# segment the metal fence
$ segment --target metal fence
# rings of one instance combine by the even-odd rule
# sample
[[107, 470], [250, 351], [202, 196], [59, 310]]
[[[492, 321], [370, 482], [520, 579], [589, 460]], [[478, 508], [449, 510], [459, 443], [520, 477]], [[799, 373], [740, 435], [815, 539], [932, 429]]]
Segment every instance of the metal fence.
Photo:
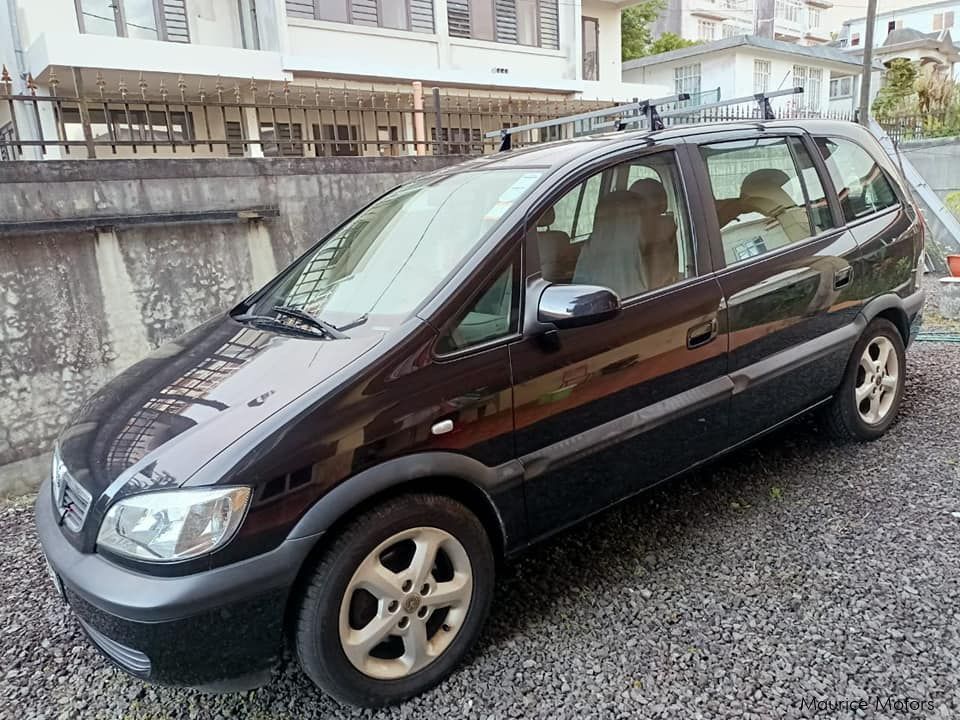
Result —
[[413, 87], [389, 91], [282, 84], [245, 83], [228, 86], [221, 81], [189, 88], [181, 77], [172, 90], [162, 81], [152, 89], [141, 76], [132, 89], [122, 79], [116, 88], [108, 88], [101, 75], [93, 98], [59, 93], [60, 80], [52, 73], [43, 94], [31, 79], [26, 94], [12, 94], [10, 76], [4, 72], [0, 82], [0, 159], [13, 160], [33, 156], [73, 158], [104, 158], [140, 155], [247, 157], [258, 156], [274, 157], [481, 154], [496, 151], [498, 142], [483, 138], [485, 132], [604, 107], [613, 103], [574, 100], [476, 96]]
[[956, 110], [949, 110], [934, 113], [880, 116], [876, 118], [879, 124], [895, 143], [904, 141], [928, 139], [960, 135], [960, 113]]
[[[93, 97], [77, 93], [65, 96], [59, 92], [60, 81], [52, 71], [43, 91], [29, 78], [26, 94], [13, 94], [11, 78], [4, 67], [0, 80], [0, 159], [63, 158], [112, 158], [141, 156], [196, 157], [260, 157], [427, 155], [476, 155], [494, 152], [501, 146], [500, 135], [505, 129], [541, 125], [512, 135], [512, 147], [610, 130], [629, 114], [637, 121], [637, 104], [550, 98], [479, 96], [434, 88], [425, 92], [417, 83], [390, 91], [255, 82], [227, 85], [220, 79], [190, 88], [181, 76], [171, 90], [162, 80], [152, 89], [141, 75], [132, 88], [122, 79], [111, 89], [98, 73]], [[762, 120], [765, 112], [756, 101], [720, 101], [719, 88], [692, 97], [685, 94], [656, 106], [665, 126], [725, 121]], [[801, 119], [819, 117], [852, 120], [850, 113], [825, 112], [806, 104], [791, 90], [775, 92], [775, 116]], [[570, 116], [582, 118], [564, 123], [546, 122]], [[898, 140], [905, 132], [891, 133]], [[75, 75], [73, 87], [81, 87]]]

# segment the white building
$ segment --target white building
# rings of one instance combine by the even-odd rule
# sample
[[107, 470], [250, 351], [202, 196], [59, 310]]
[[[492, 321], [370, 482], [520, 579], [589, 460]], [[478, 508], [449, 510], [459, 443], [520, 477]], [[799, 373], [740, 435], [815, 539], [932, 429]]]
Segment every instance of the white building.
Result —
[[707, 42], [749, 34], [763, 34], [778, 39], [805, 45], [822, 43], [830, 40], [830, 34], [823, 13], [834, 4], [828, 0], [669, 0], [665, 11], [654, 27], [654, 33], [672, 32], [686, 39]]
[[[309, 139], [313, 128], [345, 129], [347, 139], [376, 136], [387, 140], [409, 134], [430, 139], [432, 115], [425, 113], [421, 122], [375, 119], [370, 127], [343, 119], [345, 110], [375, 106], [379, 101], [399, 112], [418, 106], [421, 86], [429, 110], [433, 86], [443, 90], [445, 121], [460, 112], [459, 126], [444, 132], [445, 138], [474, 137], [489, 128], [481, 116], [483, 108], [520, 107], [510, 124], [551, 112], [547, 104], [574, 100], [620, 100], [658, 94], [663, 88], [628, 87], [620, 76], [620, 10], [629, 0], [455, 0], [0, 0], [0, 60], [9, 70], [12, 93], [25, 93], [31, 77], [37, 93], [112, 99], [162, 96], [174, 102], [181, 94], [229, 103], [301, 104], [303, 99], [342, 104], [339, 120], [304, 115], [302, 122], [293, 123], [294, 112], [280, 112], [282, 128], [269, 130], [278, 138]], [[202, 139], [205, 133], [230, 132], [237, 123], [252, 134], [271, 124], [240, 110], [200, 118], [192, 109], [178, 126], [165, 121], [166, 132]], [[54, 137], [78, 132], [45, 104], [40, 118]], [[0, 102], [0, 133], [11, 133], [11, 117]], [[23, 137], [34, 120], [27, 112], [15, 129]], [[108, 118], [119, 109], [112, 105], [103, 113], [93, 104], [90, 116]], [[118, 138], [135, 129], [117, 129]], [[271, 149], [253, 146], [252, 154]], [[66, 119], [79, 117], [77, 107]]]
[[[890, 33], [896, 30], [909, 28], [924, 33], [934, 33], [955, 28], [960, 19], [960, 0], [946, 1], [915, 5], [877, 13], [874, 29], [873, 47], [883, 46]], [[860, 17], [847, 20], [843, 23], [838, 40], [841, 47], [852, 49], [862, 47], [865, 41], [866, 17]]]
[[[658, 55], [628, 61], [623, 64], [624, 81], [671, 85], [675, 91], [690, 93], [692, 104], [705, 104], [712, 101], [748, 96], [755, 93], [801, 86], [805, 89], [801, 95], [773, 99], [774, 110], [792, 104], [791, 110], [813, 114], [834, 114], [851, 117], [856, 106], [855, 91], [860, 65], [857, 59], [835, 48], [824, 46], [802, 46], [782, 41], [748, 35], [744, 35], [689, 47]], [[849, 95], [831, 98], [831, 85], [847, 82], [852, 86]]]
[[[927, 33], [910, 28], [898, 28], [888, 33], [882, 44], [874, 48], [873, 56], [875, 61], [888, 68], [894, 59], [907, 59], [920, 69], [942, 73], [955, 78], [960, 72], [960, 49], [955, 45], [950, 30], [943, 30]], [[846, 47], [849, 53], [858, 59], [862, 59], [864, 46]]]

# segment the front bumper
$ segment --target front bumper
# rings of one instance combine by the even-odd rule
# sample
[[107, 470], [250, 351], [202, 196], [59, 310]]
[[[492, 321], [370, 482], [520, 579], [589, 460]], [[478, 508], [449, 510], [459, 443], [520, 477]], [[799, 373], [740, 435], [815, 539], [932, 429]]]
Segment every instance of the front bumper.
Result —
[[221, 689], [246, 688], [266, 679], [282, 653], [284, 616], [289, 594], [304, 559], [317, 540], [313, 537], [286, 541], [274, 550], [246, 561], [187, 576], [155, 577], [120, 567], [97, 554], [81, 553], [67, 541], [54, 513], [49, 480], [41, 486], [35, 508], [37, 530], [46, 558], [61, 580], [67, 600], [90, 639], [105, 656], [128, 673], [157, 683]]

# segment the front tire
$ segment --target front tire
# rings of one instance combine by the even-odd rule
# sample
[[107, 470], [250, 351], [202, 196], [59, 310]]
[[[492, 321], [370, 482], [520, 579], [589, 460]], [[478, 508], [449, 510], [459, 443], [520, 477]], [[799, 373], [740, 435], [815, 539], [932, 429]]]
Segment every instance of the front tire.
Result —
[[432, 687], [449, 675], [478, 639], [493, 597], [495, 563], [489, 538], [478, 518], [459, 502], [436, 494], [401, 495], [356, 517], [323, 553], [303, 587], [295, 628], [295, 647], [302, 669], [322, 689], [343, 703], [369, 708], [395, 704]]
[[847, 367], [842, 385], [824, 412], [826, 428], [836, 437], [846, 440], [869, 441], [882, 436], [894, 421], [901, 403], [904, 389], [906, 362], [903, 338], [895, 325], [886, 319], [877, 318], [868, 325], [853, 351]]

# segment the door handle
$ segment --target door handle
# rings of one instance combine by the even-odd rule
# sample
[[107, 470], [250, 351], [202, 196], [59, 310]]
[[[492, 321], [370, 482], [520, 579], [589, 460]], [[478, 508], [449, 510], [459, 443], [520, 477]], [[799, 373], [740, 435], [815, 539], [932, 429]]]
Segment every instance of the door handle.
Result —
[[688, 330], [687, 337], [687, 348], [692, 349], [705, 345], [713, 340], [718, 335], [718, 322], [716, 318], [712, 318], [710, 321], [694, 326]]
[[840, 289], [846, 286], [851, 282], [852, 276], [852, 266], [846, 266], [846, 267], [836, 271], [834, 275], [834, 289]]

